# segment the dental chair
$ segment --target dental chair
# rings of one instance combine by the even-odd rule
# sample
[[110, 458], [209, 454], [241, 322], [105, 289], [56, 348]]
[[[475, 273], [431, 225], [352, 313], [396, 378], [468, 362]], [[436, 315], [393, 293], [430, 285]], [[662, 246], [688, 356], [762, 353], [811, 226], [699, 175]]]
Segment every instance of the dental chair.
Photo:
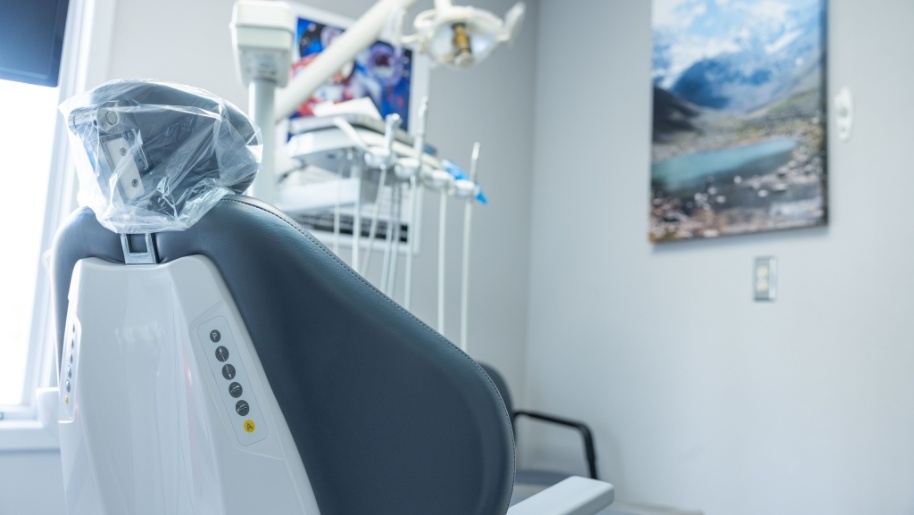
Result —
[[475, 361], [360, 277], [294, 221], [266, 203], [241, 195], [251, 182], [259, 164], [258, 133], [241, 111], [204, 91], [173, 84], [137, 80], [110, 82], [63, 104], [80, 179], [81, 208], [71, 215], [56, 236], [52, 259], [54, 304], [58, 335], [60, 379], [56, 405], [66, 499], [69, 514], [502, 514], [590, 514], [612, 503], [612, 485], [576, 477], [509, 508], [514, 477], [514, 451], [510, 417], [495, 385]]

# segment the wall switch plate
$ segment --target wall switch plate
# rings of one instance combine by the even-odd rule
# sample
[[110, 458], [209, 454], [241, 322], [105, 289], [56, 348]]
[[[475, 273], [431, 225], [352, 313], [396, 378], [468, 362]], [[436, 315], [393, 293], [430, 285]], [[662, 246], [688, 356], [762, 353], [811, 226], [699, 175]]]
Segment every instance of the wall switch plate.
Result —
[[843, 142], [850, 138], [854, 115], [853, 110], [853, 102], [851, 92], [847, 87], [843, 87], [834, 97], [835, 115], [837, 135]]
[[776, 290], [777, 266], [776, 258], [771, 256], [759, 257], [755, 259], [753, 291], [754, 291], [754, 300], [759, 301], [774, 301], [776, 297]]

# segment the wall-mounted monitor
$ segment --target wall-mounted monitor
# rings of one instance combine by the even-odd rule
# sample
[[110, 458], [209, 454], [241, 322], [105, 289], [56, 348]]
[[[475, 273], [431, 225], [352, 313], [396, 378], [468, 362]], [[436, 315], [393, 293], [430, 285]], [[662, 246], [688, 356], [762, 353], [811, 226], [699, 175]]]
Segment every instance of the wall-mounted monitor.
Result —
[[0, 0], [0, 79], [52, 87], [58, 86], [62, 50], [69, 0]]

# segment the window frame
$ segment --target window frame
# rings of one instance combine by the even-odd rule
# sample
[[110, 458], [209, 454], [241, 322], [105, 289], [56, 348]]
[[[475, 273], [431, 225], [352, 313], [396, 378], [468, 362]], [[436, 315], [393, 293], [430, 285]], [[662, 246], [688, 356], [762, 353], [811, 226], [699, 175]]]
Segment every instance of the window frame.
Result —
[[[29, 338], [23, 394], [18, 405], [0, 406], [0, 451], [47, 450], [59, 449], [56, 427], [46, 427], [39, 412], [39, 389], [57, 387], [58, 377], [56, 331], [51, 291], [50, 251], [58, 227], [76, 207], [77, 180], [68, 146], [67, 128], [58, 115], [54, 128], [51, 159], [40, 250], [41, 262], [35, 285], [35, 292]], [[86, 89], [88, 85], [98, 84], [107, 80], [107, 69], [115, 24], [115, 0], [70, 0], [61, 63], [58, 100], [62, 101]]]

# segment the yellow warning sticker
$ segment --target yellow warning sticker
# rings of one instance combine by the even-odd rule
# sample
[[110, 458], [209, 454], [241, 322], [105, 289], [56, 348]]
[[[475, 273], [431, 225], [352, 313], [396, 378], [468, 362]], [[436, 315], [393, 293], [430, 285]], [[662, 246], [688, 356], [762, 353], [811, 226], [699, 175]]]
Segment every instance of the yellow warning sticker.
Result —
[[255, 432], [256, 426], [253, 420], [249, 419], [248, 419], [244, 421], [244, 425], [243, 426], [246, 432], [251, 433]]

